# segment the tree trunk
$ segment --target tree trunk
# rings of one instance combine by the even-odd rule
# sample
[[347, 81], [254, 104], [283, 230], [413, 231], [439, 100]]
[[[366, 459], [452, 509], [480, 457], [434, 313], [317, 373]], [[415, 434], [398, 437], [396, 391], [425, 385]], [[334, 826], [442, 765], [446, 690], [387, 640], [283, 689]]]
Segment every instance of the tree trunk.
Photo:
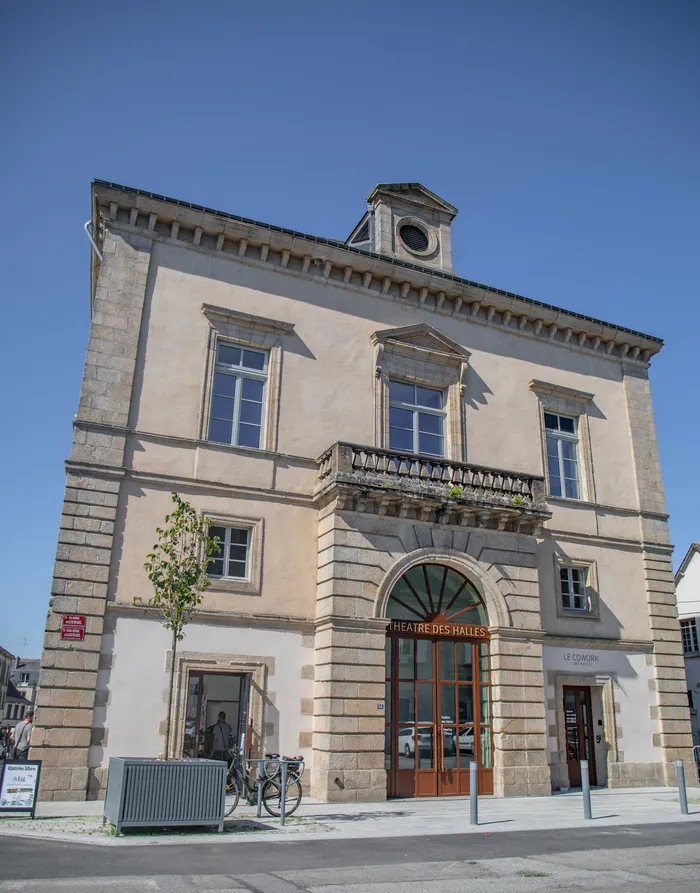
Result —
[[164, 759], [167, 761], [169, 757], [170, 745], [171, 723], [172, 700], [174, 683], [175, 666], [175, 662], [177, 646], [177, 633], [173, 630], [172, 645], [172, 653], [168, 692], [166, 720], [165, 738]]

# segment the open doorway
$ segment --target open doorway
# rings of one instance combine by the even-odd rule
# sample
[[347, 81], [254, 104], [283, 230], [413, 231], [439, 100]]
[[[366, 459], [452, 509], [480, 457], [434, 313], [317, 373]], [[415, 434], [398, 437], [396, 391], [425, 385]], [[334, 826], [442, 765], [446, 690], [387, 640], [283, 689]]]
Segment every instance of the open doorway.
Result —
[[207, 673], [196, 671], [189, 673], [188, 682], [183, 747], [182, 752], [184, 757], [210, 758], [213, 752], [214, 744], [212, 730], [217, 721], [218, 713], [225, 713], [225, 720], [231, 727], [229, 746], [237, 745], [245, 753], [247, 744], [246, 735], [250, 686], [250, 674]]

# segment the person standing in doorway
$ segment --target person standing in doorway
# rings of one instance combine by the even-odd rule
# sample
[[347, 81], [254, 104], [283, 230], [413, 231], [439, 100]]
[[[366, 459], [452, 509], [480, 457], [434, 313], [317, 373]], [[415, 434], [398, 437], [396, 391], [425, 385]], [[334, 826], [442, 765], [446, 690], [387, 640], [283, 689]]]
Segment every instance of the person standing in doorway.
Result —
[[212, 727], [213, 741], [212, 759], [217, 760], [225, 760], [225, 752], [229, 746], [229, 741], [232, 734], [232, 726], [226, 722], [226, 717], [225, 712], [221, 711], [218, 715], [217, 723]]
[[15, 726], [13, 739], [14, 745], [14, 760], [23, 761], [27, 760], [31, 739], [31, 733], [33, 725], [33, 711], [29, 710], [22, 721]]

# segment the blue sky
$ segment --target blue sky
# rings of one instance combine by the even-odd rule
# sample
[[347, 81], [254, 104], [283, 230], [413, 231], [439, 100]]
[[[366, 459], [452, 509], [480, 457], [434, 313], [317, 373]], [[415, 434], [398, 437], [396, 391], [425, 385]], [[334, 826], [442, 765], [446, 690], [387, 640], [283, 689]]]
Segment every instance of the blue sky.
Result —
[[0, 545], [0, 644], [27, 656], [40, 654], [70, 440], [89, 326], [89, 246], [81, 227], [90, 214], [89, 181], [98, 177], [322, 235], [344, 239], [360, 216], [370, 187], [381, 181], [419, 181], [461, 209], [453, 227], [454, 268], [463, 276], [660, 336], [667, 342], [651, 371], [676, 565], [692, 539], [700, 539], [697, 519], [699, 202], [700, 90], [700, 5], [694, 0], [522, 0], [279, 2], [121, 0], [113, 4], [26, 2], [2, 5], [0, 28], [2, 232], [0, 355], [4, 433], [0, 447], [4, 467]]

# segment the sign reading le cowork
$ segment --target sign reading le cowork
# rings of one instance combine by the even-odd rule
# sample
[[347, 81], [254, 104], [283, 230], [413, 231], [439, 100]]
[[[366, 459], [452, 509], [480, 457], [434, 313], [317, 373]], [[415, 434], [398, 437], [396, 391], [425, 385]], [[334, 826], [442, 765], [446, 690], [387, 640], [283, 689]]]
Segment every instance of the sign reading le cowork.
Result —
[[461, 625], [454, 623], [419, 622], [392, 620], [387, 631], [394, 633], [401, 633], [419, 635], [441, 636], [455, 638], [470, 638], [485, 639], [489, 637], [489, 627], [468, 625]]

